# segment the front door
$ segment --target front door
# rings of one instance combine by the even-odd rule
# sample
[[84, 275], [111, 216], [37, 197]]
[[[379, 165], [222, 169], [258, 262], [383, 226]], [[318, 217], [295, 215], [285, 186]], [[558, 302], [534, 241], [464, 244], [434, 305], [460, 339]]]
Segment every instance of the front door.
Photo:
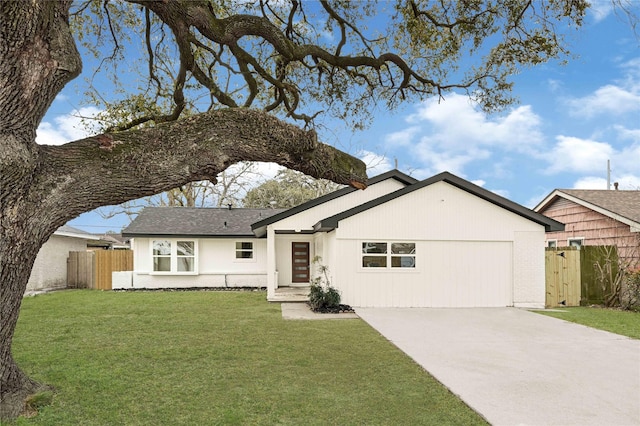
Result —
[[292, 242], [291, 250], [292, 254], [292, 283], [309, 283], [310, 274], [309, 261], [309, 242]]

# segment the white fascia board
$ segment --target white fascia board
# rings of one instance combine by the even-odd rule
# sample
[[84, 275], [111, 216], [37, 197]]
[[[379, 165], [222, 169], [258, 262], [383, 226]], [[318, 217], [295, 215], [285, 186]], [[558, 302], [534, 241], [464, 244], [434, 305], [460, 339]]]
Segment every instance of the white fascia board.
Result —
[[53, 235], [60, 236], [76, 238], [88, 240], [99, 240], [102, 239], [98, 236], [97, 236], [90, 234], [84, 234], [60, 231], [55, 231]]

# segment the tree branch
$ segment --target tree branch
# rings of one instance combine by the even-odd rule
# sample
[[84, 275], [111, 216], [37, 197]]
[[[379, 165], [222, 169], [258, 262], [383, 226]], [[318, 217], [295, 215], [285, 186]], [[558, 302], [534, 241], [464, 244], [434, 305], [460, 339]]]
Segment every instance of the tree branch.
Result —
[[40, 196], [40, 209], [72, 216], [101, 206], [115, 204], [157, 193], [197, 180], [215, 180], [217, 175], [231, 165], [241, 161], [261, 161], [274, 162], [314, 177], [362, 188], [366, 187], [366, 167], [363, 162], [330, 146], [318, 142], [314, 131], [306, 131], [278, 119], [263, 111], [239, 108], [214, 111], [197, 115], [178, 121], [166, 123], [151, 128], [99, 135], [59, 146], [43, 146], [40, 155], [41, 168], [38, 180], [30, 184], [30, 193]]

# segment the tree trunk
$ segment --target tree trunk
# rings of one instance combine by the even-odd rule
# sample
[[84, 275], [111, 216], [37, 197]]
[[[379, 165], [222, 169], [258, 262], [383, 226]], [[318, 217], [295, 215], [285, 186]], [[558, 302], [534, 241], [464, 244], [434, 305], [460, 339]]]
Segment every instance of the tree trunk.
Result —
[[25, 396], [44, 388], [25, 375], [16, 364], [10, 351], [22, 299], [38, 251], [57, 228], [84, 212], [103, 206], [116, 204], [165, 191], [193, 181], [208, 179], [215, 181], [217, 174], [238, 161], [261, 161], [274, 162], [316, 177], [364, 188], [366, 180], [365, 165], [359, 160], [317, 141], [315, 132], [302, 130], [260, 111], [245, 109], [229, 109], [210, 112], [147, 129], [100, 135], [58, 146], [38, 146], [35, 142], [35, 131], [50, 104], [64, 85], [80, 72], [80, 60], [67, 24], [69, 1], [52, 2], [0, 1], [0, 409], [0, 418], [13, 419], [24, 407]]

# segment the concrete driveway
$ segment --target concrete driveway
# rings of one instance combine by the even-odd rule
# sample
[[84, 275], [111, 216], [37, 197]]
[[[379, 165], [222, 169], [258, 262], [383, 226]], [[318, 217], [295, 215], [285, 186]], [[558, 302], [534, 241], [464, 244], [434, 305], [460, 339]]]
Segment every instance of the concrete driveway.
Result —
[[455, 309], [381, 308], [357, 308], [356, 313], [494, 425], [640, 425], [640, 341], [514, 308]]

